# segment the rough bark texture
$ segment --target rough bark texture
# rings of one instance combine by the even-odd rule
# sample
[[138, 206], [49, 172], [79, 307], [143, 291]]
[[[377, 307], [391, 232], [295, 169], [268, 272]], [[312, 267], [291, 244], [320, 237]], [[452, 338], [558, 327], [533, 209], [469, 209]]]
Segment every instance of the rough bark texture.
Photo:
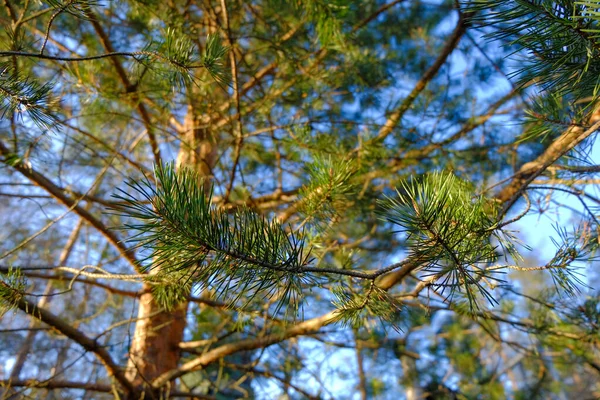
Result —
[[[140, 298], [136, 325], [134, 334], [131, 342], [129, 363], [126, 376], [137, 388], [149, 388], [152, 381], [160, 375], [177, 368], [180, 355], [179, 344], [183, 338], [183, 333], [186, 325], [187, 303], [181, 304], [177, 309], [166, 312], [154, 300], [149, 286], [146, 285]], [[195, 169], [204, 180], [205, 188], [209, 186], [213, 168], [216, 158], [216, 144], [208, 125], [208, 118], [196, 117], [194, 107], [190, 106], [180, 134], [182, 141], [177, 160], [178, 168], [187, 167]], [[156, 397], [160, 393], [154, 393], [146, 391], [148, 395]], [[164, 387], [161, 391], [166, 391], [169, 387]]]

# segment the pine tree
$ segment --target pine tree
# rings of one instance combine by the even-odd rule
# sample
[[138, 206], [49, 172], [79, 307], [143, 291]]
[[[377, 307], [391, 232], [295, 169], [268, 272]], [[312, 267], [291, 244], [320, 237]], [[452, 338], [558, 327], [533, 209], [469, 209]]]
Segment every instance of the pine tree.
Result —
[[[0, 367], [3, 398], [354, 398], [491, 398], [586, 398], [600, 395], [600, 307], [593, 270], [598, 244], [598, 201], [594, 141], [599, 126], [600, 2], [593, 0], [346, 1], [214, 1], [192, 2], [61, 0], [38, 2], [5, 0], [0, 17], [0, 145], [1, 177], [0, 305], [2, 316]], [[534, 215], [552, 219], [556, 232], [537, 232], [556, 244], [552, 255], [518, 231]]]

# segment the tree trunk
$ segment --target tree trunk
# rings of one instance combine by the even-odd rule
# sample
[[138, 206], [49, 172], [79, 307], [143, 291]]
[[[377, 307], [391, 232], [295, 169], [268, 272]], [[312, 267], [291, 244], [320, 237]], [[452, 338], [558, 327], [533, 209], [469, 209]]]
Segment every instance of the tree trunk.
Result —
[[[181, 304], [175, 309], [171, 311], [165, 311], [155, 302], [149, 285], [144, 285], [144, 290], [140, 300], [136, 325], [129, 353], [129, 363], [126, 377], [138, 387], [155, 398], [160, 397], [160, 393], [153, 392], [149, 387], [152, 381], [163, 373], [176, 368], [180, 357], [179, 344], [182, 340], [186, 322], [188, 302]], [[209, 128], [208, 117], [198, 118], [193, 107], [188, 105], [188, 111], [180, 135], [182, 141], [177, 159], [177, 168], [187, 167], [195, 169], [204, 180], [202, 184], [208, 189], [216, 157], [216, 143]], [[163, 388], [160, 392], [165, 393], [169, 388]], [[155, 269], [150, 273], [156, 273]]]

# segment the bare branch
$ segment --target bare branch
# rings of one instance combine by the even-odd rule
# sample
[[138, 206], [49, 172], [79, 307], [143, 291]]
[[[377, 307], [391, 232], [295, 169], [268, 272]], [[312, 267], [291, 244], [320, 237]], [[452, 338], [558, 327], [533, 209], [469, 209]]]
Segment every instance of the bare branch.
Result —
[[[17, 302], [17, 307], [25, 313], [54, 328], [62, 334], [75, 342], [88, 351], [94, 354], [104, 366], [110, 376], [112, 376], [128, 393], [134, 393], [135, 390], [131, 383], [126, 378], [121, 368], [116, 364], [107, 350], [94, 340], [88, 337], [82, 332], [76, 329], [69, 323], [43, 308], [37, 307], [37, 305], [28, 301], [23, 297]], [[1, 281], [0, 284], [5, 285]]]
[[212, 363], [228, 355], [242, 351], [268, 347], [273, 344], [278, 343], [293, 337], [304, 335], [316, 332], [330, 322], [338, 314], [335, 310], [319, 317], [308, 320], [298, 324], [292, 327], [280, 334], [274, 334], [268, 335], [254, 339], [247, 339], [223, 345], [209, 351], [193, 360], [185, 363], [177, 369], [169, 371], [160, 376], [151, 383], [154, 388], [161, 388], [169, 382], [190, 372], [199, 370]]
[[[15, 169], [38, 186], [44, 189], [53, 197], [58, 201], [67, 207], [70, 208], [92, 226], [98, 230], [119, 252], [127, 260], [137, 269], [138, 264], [133, 251], [125, 246], [121, 240], [114, 232], [110, 230], [99, 220], [83, 207], [76, 204], [75, 200], [65, 194], [62, 190], [46, 177], [32, 169], [20, 164], [13, 166]], [[10, 154], [10, 150], [0, 141], [0, 154], [6, 157]]]
[[418, 96], [425, 88], [429, 82], [433, 79], [455, 48], [466, 31], [468, 24], [469, 15], [463, 15], [461, 12], [457, 25], [446, 44], [433, 64], [425, 72], [416, 84], [411, 92], [402, 102], [399, 107], [394, 110], [376, 136], [375, 140], [383, 140], [389, 135], [400, 121], [404, 114], [410, 107]]

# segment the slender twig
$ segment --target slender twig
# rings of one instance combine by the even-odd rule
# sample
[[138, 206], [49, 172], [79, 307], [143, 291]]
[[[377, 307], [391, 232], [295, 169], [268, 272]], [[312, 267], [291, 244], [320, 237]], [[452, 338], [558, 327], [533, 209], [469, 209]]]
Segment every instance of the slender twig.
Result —
[[524, 198], [526, 202], [526, 206], [524, 210], [516, 216], [502, 223], [495, 227], [493, 228], [496, 229], [500, 229], [503, 227], [518, 221], [527, 215], [531, 208], [531, 203], [529, 197], [526, 193], [523, 194]]
[[370, 15], [366, 18], [361, 21], [352, 28], [352, 33], [354, 33], [361, 29], [368, 24], [377, 18], [386, 11], [396, 5], [405, 1], [406, 0], [394, 0], [389, 3], [383, 5]]
[[112, 387], [108, 384], [94, 383], [80, 382], [57, 380], [48, 380], [40, 381], [32, 379], [28, 380], [6, 379], [8, 380], [0, 380], [0, 386], [35, 388], [41, 388], [50, 390], [55, 389], [80, 389], [88, 391], [109, 393], [112, 392]]
[[231, 66], [233, 88], [236, 111], [236, 122], [237, 128], [235, 146], [233, 157], [233, 162], [230, 179], [224, 197], [224, 202], [227, 202], [231, 193], [234, 183], [244, 139], [243, 134], [243, 128], [241, 116], [240, 93], [238, 83], [238, 71], [236, 62], [234, 44], [232, 39], [226, 0], [221, 0], [221, 7], [224, 23], [226, 28], [228, 45], [230, 49], [229, 53]]
[[152, 383], [152, 387], [157, 388], [162, 387], [171, 381], [186, 374], [200, 369], [228, 355], [247, 350], [251, 350], [259, 348], [265, 348], [274, 344], [279, 343], [290, 338], [316, 332], [321, 328], [333, 321], [337, 314], [334, 310], [319, 317], [308, 320], [298, 324], [281, 333], [277, 333], [269, 335], [263, 337], [247, 339], [225, 344], [209, 351], [198, 357], [185, 363], [178, 368], [167, 372], [156, 378]]
[[43, 54], [49, 37], [52, 24], [56, 17], [63, 12], [75, 2], [77, 0], [71, 0], [63, 5], [63, 6], [59, 8], [53, 13], [48, 22], [44, 36], [43, 44], [42, 45], [40, 50], [40, 54]]
[[25, 239], [20, 243], [0, 256], [0, 260], [5, 258], [22, 248], [36, 238], [45, 232], [59, 221], [72, 212], [79, 204], [83, 200], [84, 196], [88, 194], [93, 190], [103, 177], [110, 167], [114, 159], [114, 155], [111, 159], [109, 159], [105, 166], [96, 178], [88, 190], [86, 191], [85, 195], [73, 201], [73, 204], [62, 214], [51, 221], [47, 224], [41, 229], [32, 235]]
[[580, 166], [558, 165], [551, 167], [553, 168], [575, 173], [596, 173], [600, 172], [600, 165]]

